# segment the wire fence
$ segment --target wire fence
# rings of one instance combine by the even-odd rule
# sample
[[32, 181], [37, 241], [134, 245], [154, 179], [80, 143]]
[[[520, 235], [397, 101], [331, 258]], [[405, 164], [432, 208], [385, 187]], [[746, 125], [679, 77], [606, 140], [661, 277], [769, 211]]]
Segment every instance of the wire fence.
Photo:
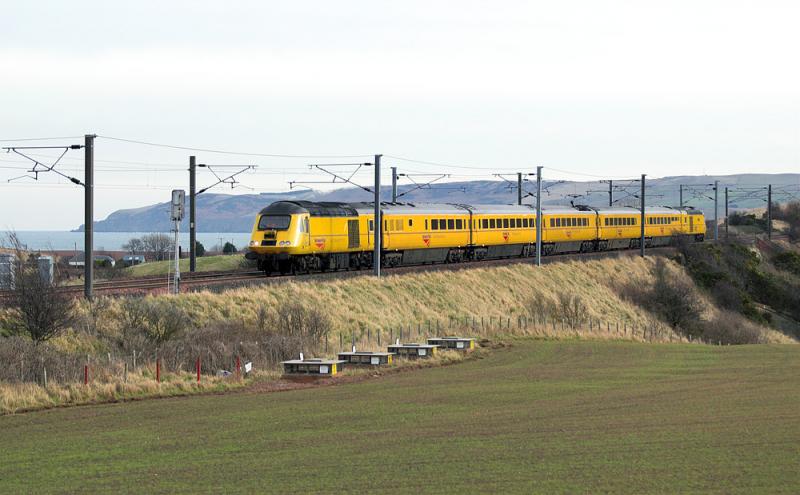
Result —
[[0, 379], [7, 382], [76, 384], [126, 382], [133, 375], [162, 381], [168, 374], [195, 375], [199, 382], [205, 377], [243, 376], [249, 369], [277, 371], [280, 361], [296, 357], [302, 352], [307, 356], [332, 356], [338, 352], [349, 351], [354, 347], [358, 350], [386, 350], [386, 346], [397, 342], [424, 342], [430, 337], [454, 336], [484, 339], [515, 335], [548, 338], [588, 338], [606, 340], [630, 340], [643, 342], [723, 344], [681, 335], [660, 322], [634, 323], [622, 320], [559, 317], [545, 314], [534, 317], [526, 315], [510, 317], [464, 315], [438, 319], [427, 319], [399, 325], [366, 327], [348, 332], [325, 333], [317, 343], [272, 335], [260, 341], [216, 341], [183, 339], [176, 344], [166, 343], [158, 348], [145, 351], [134, 350], [88, 354], [65, 353], [50, 346], [33, 344], [30, 340], [19, 337], [4, 338], [0, 347], [0, 357], [5, 364], [0, 370]]

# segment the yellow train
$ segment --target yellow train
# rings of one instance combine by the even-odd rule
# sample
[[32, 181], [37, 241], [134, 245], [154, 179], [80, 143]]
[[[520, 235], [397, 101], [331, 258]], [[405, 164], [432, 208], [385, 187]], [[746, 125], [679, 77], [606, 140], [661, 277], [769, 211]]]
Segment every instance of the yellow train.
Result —
[[[536, 210], [529, 205], [486, 205], [387, 203], [381, 205], [382, 231], [382, 266], [395, 266], [534, 256], [536, 241]], [[260, 271], [283, 273], [367, 268], [372, 266], [374, 241], [374, 205], [370, 203], [340, 203], [297, 201], [277, 201], [257, 214], [246, 258], [257, 261]], [[542, 255], [639, 248], [641, 211], [633, 208], [595, 208], [583, 207], [542, 209]], [[645, 243], [646, 247], [668, 245], [674, 238], [684, 236], [695, 241], [703, 241], [706, 229], [703, 213], [690, 208], [648, 207], [645, 212]]]

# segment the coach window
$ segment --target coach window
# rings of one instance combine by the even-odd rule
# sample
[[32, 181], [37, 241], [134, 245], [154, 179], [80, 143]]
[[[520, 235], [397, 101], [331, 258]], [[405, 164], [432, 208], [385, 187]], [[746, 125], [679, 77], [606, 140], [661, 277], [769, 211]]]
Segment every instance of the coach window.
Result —
[[455, 220], [453, 219], [448, 219], [447, 222], [447, 228], [448, 230], [452, 230], [455, 229]]
[[438, 219], [432, 219], [431, 222], [431, 230], [438, 230], [439, 228], [439, 223]]
[[447, 227], [446, 219], [440, 218], [439, 221], [439, 229], [441, 230], [445, 230]]
[[461, 219], [457, 219], [456, 222], [456, 229], [460, 230], [463, 229], [463, 220]]
[[425, 219], [425, 230], [427, 231], [429, 227], [428, 226], [428, 219]]
[[413, 226], [413, 220], [411, 219], [408, 220], [408, 225], [409, 227]]
[[489, 220], [490, 224], [490, 228], [493, 229], [497, 228], [497, 224], [496, 219], [493, 218]]
[[482, 228], [484, 229], [488, 229], [489, 227], [489, 220], [487, 219], [483, 219], [481, 220], [482, 224]]
[[370, 232], [374, 231], [374, 224], [373, 220], [369, 220], [369, 224], [368, 228]]

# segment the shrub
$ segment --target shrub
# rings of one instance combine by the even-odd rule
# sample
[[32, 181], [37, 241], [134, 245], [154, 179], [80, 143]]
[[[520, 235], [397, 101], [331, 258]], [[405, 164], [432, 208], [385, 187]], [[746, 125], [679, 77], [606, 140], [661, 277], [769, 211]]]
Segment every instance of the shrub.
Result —
[[800, 254], [792, 251], [785, 251], [776, 255], [772, 258], [772, 262], [778, 269], [789, 272], [796, 275], [800, 275]]
[[149, 344], [156, 347], [174, 338], [188, 327], [188, 316], [184, 310], [174, 305], [169, 298], [130, 298], [123, 303], [122, 324], [122, 338], [120, 342], [121, 346], [127, 349], [145, 346]]
[[662, 258], [657, 258], [654, 270], [654, 282], [648, 287], [636, 281], [625, 284], [621, 289], [622, 296], [640, 306], [656, 314], [667, 322], [673, 328], [687, 334], [697, 334], [695, 327], [702, 311], [702, 305], [699, 293], [691, 282], [681, 277], [676, 277], [669, 273], [666, 261]]
[[236, 249], [235, 245], [230, 242], [225, 242], [222, 251], [225, 254], [235, 254], [237, 251], [237, 247]]
[[722, 311], [714, 318], [710, 321], [701, 323], [701, 330], [703, 339], [709, 343], [734, 344], [757, 344], [766, 342], [766, 338], [762, 330], [758, 325], [751, 322], [734, 313], [726, 311]]
[[7, 303], [9, 309], [3, 326], [7, 327], [4, 333], [17, 334], [26, 334], [36, 343], [44, 342], [56, 336], [71, 325], [74, 319], [73, 298], [58, 289], [59, 270], [55, 274], [56, 280], [52, 281], [41, 273], [36, 256], [26, 254], [14, 233], [7, 236], [15, 251], [16, 261], [13, 266], [14, 274], [14, 285]]

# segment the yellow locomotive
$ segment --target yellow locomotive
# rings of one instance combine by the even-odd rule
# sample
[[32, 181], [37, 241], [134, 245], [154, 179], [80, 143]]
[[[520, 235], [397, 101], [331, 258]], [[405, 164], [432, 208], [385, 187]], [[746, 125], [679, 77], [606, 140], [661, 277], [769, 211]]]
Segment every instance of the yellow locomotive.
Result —
[[[486, 205], [387, 203], [381, 205], [382, 237], [382, 266], [397, 266], [531, 256], [535, 254], [536, 232], [536, 210], [528, 205]], [[374, 241], [374, 203], [342, 203], [295, 201], [277, 201], [257, 214], [246, 258], [257, 261], [260, 271], [284, 273], [368, 268], [372, 266]], [[637, 248], [640, 242], [641, 211], [633, 208], [592, 208], [583, 206], [542, 210], [542, 251], [544, 255]], [[684, 236], [696, 241], [703, 241], [706, 227], [703, 213], [689, 208], [648, 207], [645, 212], [645, 242], [647, 247], [668, 245], [674, 238]]]

